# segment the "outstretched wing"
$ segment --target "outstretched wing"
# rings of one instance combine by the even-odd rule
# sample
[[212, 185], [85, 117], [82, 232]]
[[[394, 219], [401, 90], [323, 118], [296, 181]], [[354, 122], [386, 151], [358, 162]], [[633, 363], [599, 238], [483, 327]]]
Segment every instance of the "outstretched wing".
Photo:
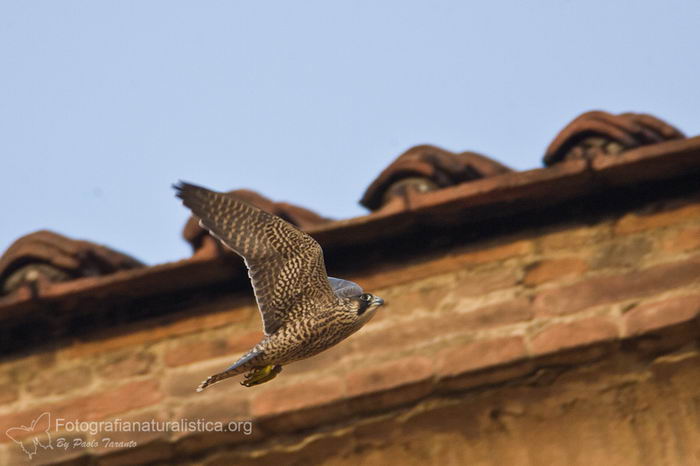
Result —
[[244, 258], [262, 317], [264, 330], [267, 335], [273, 333], [283, 322], [292, 305], [304, 295], [321, 304], [333, 300], [334, 296], [328, 281], [321, 247], [314, 239], [283, 220], [229, 194], [214, 192], [202, 187], [182, 182], [174, 186], [184, 205], [191, 209], [194, 215], [200, 219], [200, 224], [225, 245]]

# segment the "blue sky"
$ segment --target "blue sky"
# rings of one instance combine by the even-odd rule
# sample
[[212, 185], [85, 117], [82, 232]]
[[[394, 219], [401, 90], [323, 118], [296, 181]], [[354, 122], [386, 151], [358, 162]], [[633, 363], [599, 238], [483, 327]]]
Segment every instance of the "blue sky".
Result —
[[700, 1], [543, 1], [521, 2], [407, 1], [302, 2], [62, 1], [0, 1], [0, 193], [4, 213], [0, 222], [0, 251], [21, 235], [44, 228], [118, 248], [148, 263], [171, 261], [190, 255], [180, 233], [188, 213], [173, 196], [170, 185], [181, 178], [217, 189], [252, 188], [273, 199], [298, 203], [329, 217], [342, 218], [364, 214], [357, 201], [368, 184], [392, 159], [414, 144], [431, 143], [453, 151], [475, 150], [517, 169], [539, 168], [546, 144], [572, 118], [585, 110], [642, 111], [660, 116], [690, 135], [700, 134], [700, 59]]

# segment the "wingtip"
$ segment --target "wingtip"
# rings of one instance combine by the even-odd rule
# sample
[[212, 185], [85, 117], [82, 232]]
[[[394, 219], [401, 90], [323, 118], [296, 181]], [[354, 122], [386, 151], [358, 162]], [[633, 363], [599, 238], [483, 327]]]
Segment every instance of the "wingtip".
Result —
[[176, 183], [172, 183], [172, 187], [176, 192], [176, 196], [184, 201], [188, 193], [192, 193], [197, 190], [206, 189], [197, 185], [181, 180]]
[[174, 182], [171, 186], [176, 192], [176, 196], [181, 197], [183, 192], [186, 188], [189, 183], [186, 182], [182, 180], [180, 180], [175, 183]]
[[182, 199], [183, 183], [182, 181], [179, 181], [176, 183], [171, 184], [171, 186], [175, 191], [175, 196], [181, 199]]

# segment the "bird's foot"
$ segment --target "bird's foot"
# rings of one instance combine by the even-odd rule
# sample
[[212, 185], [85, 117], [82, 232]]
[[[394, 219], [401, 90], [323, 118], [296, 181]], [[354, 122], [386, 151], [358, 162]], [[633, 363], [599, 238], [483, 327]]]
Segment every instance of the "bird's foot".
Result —
[[256, 368], [247, 373], [244, 380], [239, 383], [244, 386], [249, 387], [261, 384], [269, 381], [276, 377], [282, 370], [282, 366], [278, 365], [267, 365], [267, 366]]

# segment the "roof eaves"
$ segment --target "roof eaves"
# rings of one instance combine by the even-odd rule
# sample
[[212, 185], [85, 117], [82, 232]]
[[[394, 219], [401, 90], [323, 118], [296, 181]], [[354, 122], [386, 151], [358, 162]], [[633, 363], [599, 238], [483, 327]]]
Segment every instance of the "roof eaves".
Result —
[[[326, 223], [306, 230], [327, 250], [351, 244], [387, 239], [427, 224], [445, 224], [461, 222], [468, 218], [470, 222], [496, 217], [506, 217], [517, 212], [558, 204], [574, 198], [586, 196], [607, 187], [623, 186], [687, 175], [700, 169], [700, 135], [692, 138], [677, 140], [641, 147], [616, 156], [601, 156], [590, 161], [578, 160], [563, 162], [550, 167], [510, 173], [474, 181], [428, 193], [409, 196], [404, 204], [396, 204], [368, 215]], [[134, 297], [166, 293], [174, 289], [181, 290], [184, 282], [192, 289], [231, 280], [243, 282], [247, 279], [243, 267], [217, 257], [194, 257], [179, 261], [119, 272], [106, 276], [85, 278], [63, 283], [49, 285], [41, 289], [40, 301], [77, 300], [88, 296], [94, 300], [119, 294]], [[24, 290], [11, 296], [0, 298], [0, 320], [17, 317], [32, 308], [37, 302]]]

